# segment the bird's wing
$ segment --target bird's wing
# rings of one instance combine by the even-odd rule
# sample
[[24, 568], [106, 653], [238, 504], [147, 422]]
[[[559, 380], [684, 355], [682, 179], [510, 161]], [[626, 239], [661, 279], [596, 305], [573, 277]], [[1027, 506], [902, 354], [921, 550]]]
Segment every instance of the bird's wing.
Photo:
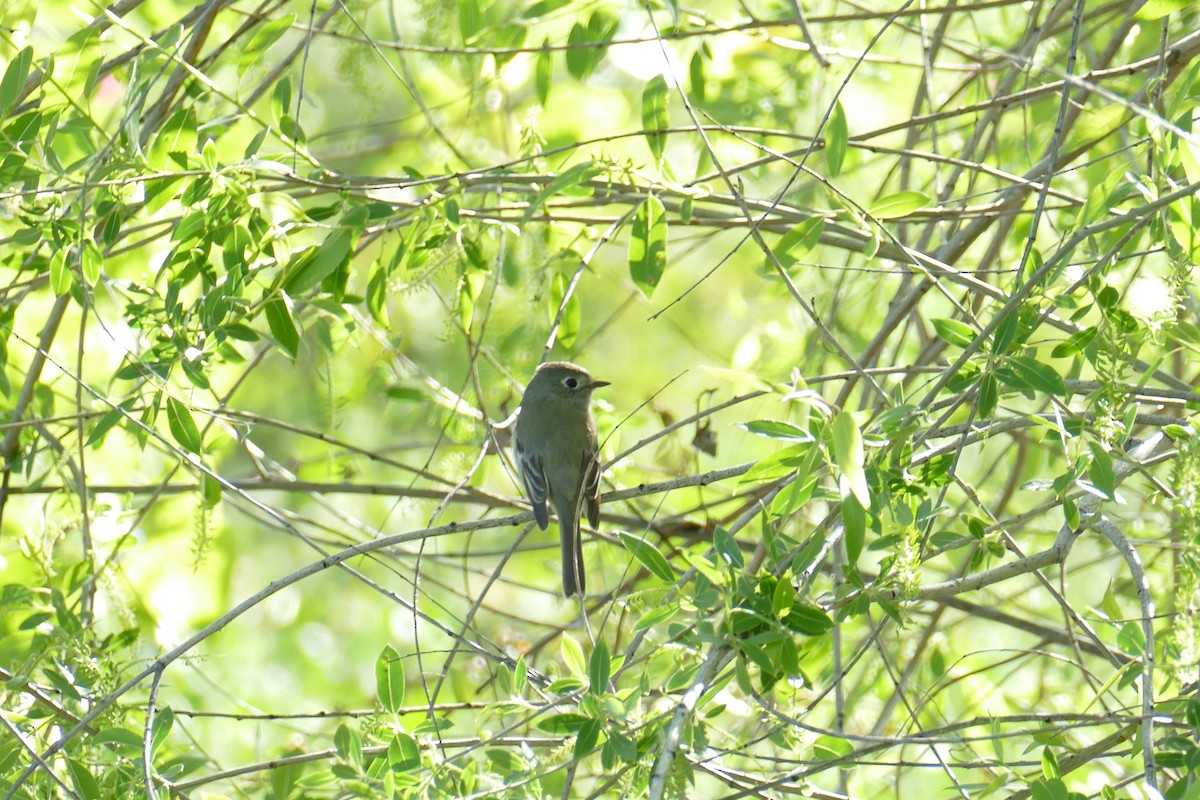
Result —
[[550, 522], [546, 504], [548, 493], [548, 485], [541, 457], [528, 452], [522, 448], [518, 442], [514, 448], [515, 461], [533, 511], [535, 520], [541, 529], [545, 530]]
[[601, 468], [598, 451], [594, 449], [584, 453], [582, 470], [583, 478], [582, 489], [580, 497], [585, 506], [589, 522], [592, 528], [596, 528], [599, 521], [600, 478]]

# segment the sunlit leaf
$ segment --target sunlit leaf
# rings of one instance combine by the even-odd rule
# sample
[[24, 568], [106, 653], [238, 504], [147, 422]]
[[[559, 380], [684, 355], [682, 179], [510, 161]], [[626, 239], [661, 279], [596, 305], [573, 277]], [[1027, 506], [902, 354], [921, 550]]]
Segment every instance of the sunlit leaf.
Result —
[[386, 645], [376, 660], [375, 667], [376, 689], [379, 700], [383, 708], [392, 713], [396, 713], [403, 704], [406, 688], [403, 663], [398, 652], [390, 645]]
[[666, 80], [662, 75], [656, 75], [644, 86], [641, 103], [643, 128], [651, 151], [656, 161], [662, 158], [667, 134], [659, 132], [665, 130], [669, 124], [667, 108], [669, 95]]
[[295, 19], [295, 14], [285, 14], [277, 18], [271, 19], [259, 26], [251, 40], [240, 50], [237, 72], [241, 76], [262, 57], [278, 40], [289, 28]]
[[664, 556], [649, 543], [624, 531], [618, 533], [621, 542], [649, 571], [661, 580], [668, 583], [674, 583], [676, 576], [671, 566]]
[[870, 214], [879, 219], [894, 219], [904, 217], [927, 204], [930, 200], [929, 196], [921, 192], [910, 190], [906, 190], [886, 196], [878, 200], [869, 210]]
[[630, 274], [635, 284], [646, 297], [650, 297], [659, 282], [667, 264], [667, 242], [668, 228], [662, 202], [652, 194], [639, 207], [633, 220], [629, 249]]
[[840, 173], [848, 146], [848, 129], [846, 117], [840, 101], [835, 101], [834, 108], [824, 129], [824, 138], [825, 142], [824, 155], [829, 179], [836, 178]]
[[831, 426], [834, 461], [841, 471], [850, 491], [864, 509], [870, 506], [870, 497], [864, 469], [865, 457], [861, 433], [856, 422], [848, 412], [840, 412], [834, 419]]
[[173, 398], [167, 398], [167, 412], [168, 424], [174, 439], [187, 451], [197, 454], [202, 453], [202, 439], [201, 434], [188, 408], [180, 401]]
[[21, 50], [13, 60], [8, 64], [3, 77], [0, 81], [0, 115], [5, 114], [19, 98], [26, 84], [33, 59], [33, 49], [30, 45]]

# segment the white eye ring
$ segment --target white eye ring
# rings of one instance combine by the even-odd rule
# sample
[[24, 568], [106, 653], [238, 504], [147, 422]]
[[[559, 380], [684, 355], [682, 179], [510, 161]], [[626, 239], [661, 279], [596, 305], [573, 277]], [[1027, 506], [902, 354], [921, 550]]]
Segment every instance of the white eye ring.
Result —
[[563, 378], [563, 385], [569, 389], [574, 389], [578, 388], [579, 384], [578, 380], [574, 377], [570, 377]]

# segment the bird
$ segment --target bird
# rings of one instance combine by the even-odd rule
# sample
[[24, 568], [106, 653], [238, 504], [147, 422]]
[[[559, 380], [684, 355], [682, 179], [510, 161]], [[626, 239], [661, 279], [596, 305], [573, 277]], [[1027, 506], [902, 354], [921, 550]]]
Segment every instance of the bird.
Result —
[[514, 459], [537, 524], [544, 531], [550, 525], [547, 504], [553, 507], [559, 522], [562, 563], [562, 590], [565, 597], [584, 596], [586, 586], [579, 523], [584, 511], [593, 529], [599, 522], [599, 481], [601, 468], [595, 423], [590, 410], [593, 391], [610, 383], [592, 377], [584, 367], [568, 362], [559, 361], [540, 364], [532, 377], [520, 402], [513, 438]]

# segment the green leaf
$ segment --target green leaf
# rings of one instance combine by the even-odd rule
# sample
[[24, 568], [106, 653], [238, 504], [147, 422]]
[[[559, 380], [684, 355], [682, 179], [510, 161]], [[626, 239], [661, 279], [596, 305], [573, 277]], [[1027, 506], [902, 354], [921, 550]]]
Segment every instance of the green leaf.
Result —
[[774, 258], [765, 257], [763, 267], [764, 272], [773, 272], [775, 261], [785, 270], [791, 267], [818, 244], [825, 227], [825, 219], [821, 217], [812, 217], [798, 224], [782, 237], [771, 251]]
[[669, 126], [668, 109], [668, 89], [666, 79], [660, 74], [653, 77], [644, 87], [641, 102], [643, 127], [651, 151], [656, 161], [662, 159], [667, 134], [655, 131], [664, 131]]
[[1146, 641], [1144, 632], [1140, 624], [1132, 622], [1126, 622], [1117, 634], [1117, 646], [1125, 653], [1135, 657], [1141, 656], [1145, 652]]
[[833, 627], [833, 620], [819, 608], [808, 603], [795, 603], [789, 611], [783, 620], [789, 629], [808, 636], [819, 636]]
[[142, 734], [123, 728], [105, 728], [98, 731], [95, 736], [90, 737], [89, 742], [98, 745], [113, 745], [134, 750], [140, 755], [143, 745]]
[[1052, 749], [1048, 746], [1043, 748], [1041, 756], [1042, 771], [1046, 780], [1060, 778], [1061, 774], [1058, 761]]
[[586, 674], [584, 654], [581, 646], [577, 640], [568, 634], [564, 634], [561, 641], [560, 650], [564, 660], [572, 675], [579, 676]]
[[922, 192], [910, 190], [906, 190], [886, 196], [877, 201], [875, 205], [870, 208], [869, 213], [879, 219], [894, 219], [906, 216], [930, 202], [930, 197]]
[[421, 763], [419, 747], [411, 735], [402, 732], [393, 736], [389, 744], [387, 753], [388, 765], [393, 772], [410, 772], [419, 767]]
[[813, 443], [806, 442], [788, 446], [765, 458], [753, 466], [742, 478], [742, 482], [746, 483], [764, 480], [773, 480], [786, 475], [807, 464], [814, 449]]
[[1194, 6], [1194, 0], [1148, 0], [1133, 13], [1133, 18], [1141, 20], [1156, 20], [1174, 13], [1180, 13]]
[[1088, 327], [1073, 334], [1064, 341], [1054, 347], [1051, 354], [1053, 358], [1060, 358], [1083, 352], [1089, 343], [1095, 338], [1098, 330], [1094, 327]]
[[376, 660], [375, 673], [377, 695], [383, 708], [392, 713], [397, 713], [403, 704], [405, 693], [405, 677], [399, 653], [390, 645], [386, 645]]
[[654, 607], [650, 609], [644, 614], [638, 620], [635, 624], [634, 629], [639, 631], [649, 629], [666, 621], [672, 617], [680, 610], [677, 602], [673, 602], [668, 604]]
[[1088, 445], [1092, 455], [1092, 460], [1088, 469], [1089, 478], [1092, 484], [1110, 499], [1115, 498], [1116, 478], [1111, 454], [1098, 442], [1089, 440]]
[[1019, 314], [1015, 309], [1000, 321], [994, 332], [991, 349], [993, 355], [998, 356], [1007, 353], [1015, 340], [1019, 324]]
[[848, 494], [841, 500], [841, 509], [845, 532], [844, 539], [848, 563], [852, 566], [856, 566], [864, 546], [866, 529], [866, 514], [865, 509], [854, 494]]
[[840, 101], [835, 101], [834, 107], [824, 131], [825, 146], [824, 153], [828, 177], [832, 179], [839, 176], [848, 146], [848, 127], [844, 111]]
[[535, 2], [520, 15], [522, 19], [536, 19], [546, 15], [572, 2], [572, 0], [539, 0], [539, 2]]
[[94, 244], [89, 241], [83, 244], [80, 254], [80, 266], [85, 281], [88, 286], [94, 286], [99, 279], [103, 257]]
[[981, 377], [977, 403], [978, 415], [983, 418], [990, 417], [996, 408], [998, 401], [998, 382], [993, 372], [987, 372]]
[[98, 783], [87, 767], [72, 758], [67, 758], [66, 763], [70, 777], [78, 796], [87, 800], [101, 800], [102, 794]]
[[814, 440], [811, 434], [791, 424], [773, 420], [756, 420], [744, 423], [739, 423], [738, 426], [753, 434], [764, 437], [788, 441], [810, 442]]
[[588, 722], [593, 721], [591, 717], [580, 713], [568, 712], [544, 718], [536, 723], [537, 728], [547, 733], [563, 735], [577, 734]]
[[588, 673], [593, 694], [600, 695], [607, 692], [611, 666], [611, 658], [607, 644], [601, 638], [594, 647], [589, 662]]
[[830, 735], [823, 735], [816, 740], [813, 745], [813, 757], [819, 760], [831, 760], [850, 755], [853, 751], [853, 745], [846, 739]]
[[661, 580], [667, 583], [674, 583], [676, 579], [674, 571], [663, 555], [648, 543], [624, 531], [619, 531], [618, 535], [623, 545], [653, 574]]
[[[558, 336], [559, 344], [565, 348], [571, 348], [576, 340], [581, 322], [581, 305], [578, 292], [571, 294], [564, 307], [559, 327]], [[552, 280], [549, 293], [547, 310], [551, 324], [556, 319], [568, 285], [567, 279], [561, 272], [557, 272]]]
[[789, 580], [781, 579], [776, 584], [772, 594], [772, 614], [779, 619], [786, 618], [796, 601], [796, 591]]
[[1077, 505], [1073, 499], [1068, 497], [1063, 499], [1064, 520], [1070, 530], [1076, 531], [1080, 528], [1081, 518]]
[[202, 473], [200, 477], [201, 499], [204, 508], [209, 509], [214, 508], [220, 501], [223, 489], [221, 483], [215, 478], [207, 473]]
[[689, 95], [694, 103], [704, 103], [706, 98], [706, 82], [704, 66], [704, 60], [699, 49], [693, 54], [689, 64]]
[[168, 706], [161, 709], [154, 718], [151, 730], [151, 738], [150, 751], [152, 756], [156, 753], [169, 734], [173, 726], [174, 718], [173, 710]]
[[297, 357], [300, 335], [292, 315], [290, 298], [281, 293], [270, 298], [264, 304], [263, 309], [272, 336], [281, 349], [293, 360]]
[[202, 439], [201, 434], [188, 408], [181, 401], [168, 397], [167, 402], [167, 415], [169, 427], [174, 438], [186, 451], [198, 454], [202, 454]]
[[1067, 393], [1064, 379], [1054, 368], [1035, 359], [1027, 356], [1014, 356], [1008, 359], [1008, 365], [1022, 380], [1035, 389], [1044, 393], [1063, 397]]
[[369, 275], [366, 296], [367, 305], [373, 319], [386, 329], [388, 325], [388, 313], [387, 302], [389, 294], [389, 278], [387, 266], [382, 260], [376, 260], [372, 265]]
[[6, 114], [19, 98], [27, 82], [33, 58], [33, 50], [31, 46], [27, 46], [19, 52], [15, 58], [10, 62], [0, 83], [0, 115]]
[[1110, 211], [1112, 202], [1118, 186], [1123, 179], [1125, 174], [1123, 170], [1112, 170], [1105, 177], [1089, 191], [1084, 205], [1078, 214], [1071, 228], [1072, 233], [1098, 220]]
[[73, 276], [67, 260], [71, 252], [70, 248], [56, 248], [51, 256], [49, 263], [49, 275], [51, 288], [57, 296], [61, 296], [70, 291], [73, 285]]
[[559, 174], [535, 194], [523, 214], [522, 224], [527, 223], [541, 208], [547, 199], [555, 195], [569, 190], [591, 179], [603, 171], [603, 167], [590, 160], [574, 166]]
[[537, 56], [535, 66], [535, 84], [539, 104], [545, 106], [552, 83], [553, 65], [549, 39], [547, 38]]
[[717, 525], [714, 530], [714, 546], [722, 561], [734, 569], [742, 569], [745, 563], [743, 556], [735, 538], [722, 526]]
[[599, 739], [601, 724], [598, 719], [590, 718], [580, 728], [576, 740], [573, 755], [575, 759], [580, 759], [595, 749]]
[[484, 25], [483, 15], [479, 0], [458, 0], [458, 17], [460, 33], [464, 42], [469, 44]]
[[260, 26], [246, 45], [241, 49], [238, 62], [237, 72], [240, 77], [264, 55], [289, 28], [295, 19], [295, 14], [288, 14], [268, 21]]
[[931, 322], [937, 335], [944, 341], [955, 346], [966, 347], [974, 340], [974, 333], [970, 326], [958, 320], [943, 318], [934, 318]]
[[1069, 800], [1069, 793], [1064, 783], [1058, 777], [1053, 779], [1033, 781], [1030, 785], [1030, 795], [1033, 800]]
[[659, 282], [666, 266], [666, 252], [668, 228], [663, 205], [657, 197], [651, 195], [639, 207], [634, 217], [629, 250], [630, 274], [635, 284], [648, 299]]
[[591, 15], [586, 25], [575, 23], [568, 35], [568, 48], [565, 53], [568, 72], [578, 80], [586, 80], [600, 63], [619, 24], [618, 20], [603, 10], [598, 10]]
[[1188, 699], [1185, 711], [1185, 719], [1188, 725], [1195, 730], [1200, 730], [1200, 700], [1194, 696]]
[[834, 461], [841, 471], [848, 488], [864, 509], [870, 507], [870, 496], [864, 471], [865, 457], [861, 433], [856, 422], [850, 413], [842, 411], [834, 418], [831, 428], [832, 432]]
[[330, 233], [321, 244], [298, 255], [288, 266], [284, 288], [288, 294], [295, 296], [315, 287], [349, 260], [357, 231], [346, 227], [339, 227]]

